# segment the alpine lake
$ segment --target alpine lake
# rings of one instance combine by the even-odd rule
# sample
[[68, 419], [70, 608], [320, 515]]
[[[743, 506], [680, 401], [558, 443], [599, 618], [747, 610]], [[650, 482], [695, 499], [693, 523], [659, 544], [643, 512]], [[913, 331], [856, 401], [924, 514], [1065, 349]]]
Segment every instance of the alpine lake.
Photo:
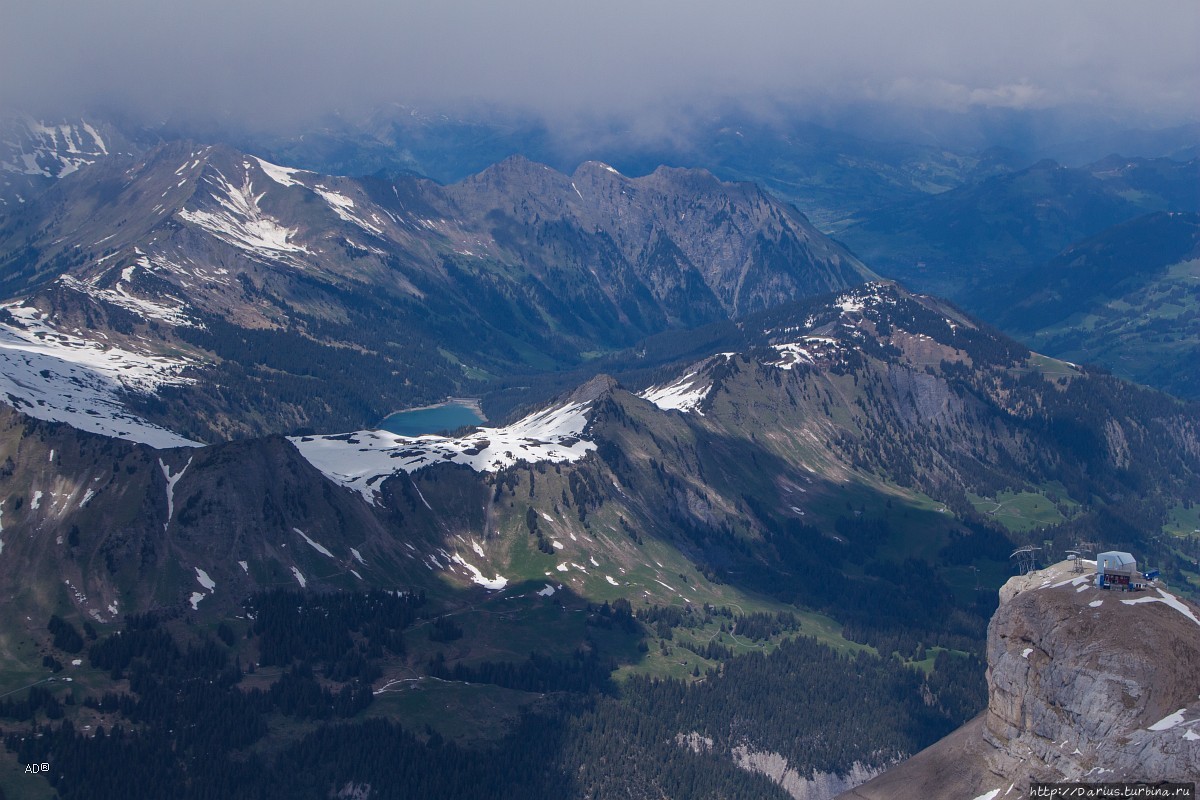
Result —
[[417, 436], [445, 432], [469, 425], [478, 425], [487, 421], [482, 414], [477, 400], [452, 399], [436, 405], [395, 412], [386, 417], [379, 425], [381, 429], [402, 436]]

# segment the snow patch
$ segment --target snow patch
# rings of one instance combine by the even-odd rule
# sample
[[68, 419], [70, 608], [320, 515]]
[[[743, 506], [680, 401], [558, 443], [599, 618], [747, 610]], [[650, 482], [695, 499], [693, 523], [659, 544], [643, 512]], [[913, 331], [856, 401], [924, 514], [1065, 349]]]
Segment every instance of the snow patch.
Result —
[[411, 482], [414, 489], [417, 492], [418, 496], [427, 509], [432, 511], [432, 508], [415, 482], [415, 481], [410, 478], [410, 482]]
[[351, 547], [350, 550], [353, 557], [361, 564], [365, 566], [366, 564], [365, 560], [357, 549]]
[[290, 240], [298, 231], [286, 228], [262, 211], [258, 203], [266, 193], [256, 194], [248, 173], [244, 176], [241, 186], [236, 186], [217, 170], [217, 178], [205, 177], [206, 181], [218, 191], [209, 195], [218, 204], [215, 210], [180, 209], [178, 216], [184, 221], [198, 226], [230, 245], [255, 255], [277, 261], [279, 256], [294, 253], [309, 253], [307, 248]]
[[189, 601], [193, 610], [198, 610], [198, 606], [201, 601], [207, 597], [207, 595], [201, 592], [193, 592], [190, 597]]
[[34, 494], [31, 504], [31, 508], [35, 510], [39, 509], [40, 505], [41, 498], [44, 496], [42, 491], [36, 490]]
[[371, 504], [378, 504], [379, 484], [388, 477], [401, 473], [412, 473], [435, 463], [464, 464], [477, 471], [498, 470], [523, 460], [528, 462], [547, 461], [554, 462], [575, 461], [595, 448], [595, 444], [581, 437], [587, 422], [587, 403], [570, 403], [538, 412], [503, 428], [482, 428], [465, 437], [455, 438], [433, 435], [406, 437], [383, 431], [360, 431], [349, 434], [293, 437], [289, 439], [306, 459], [333, 481], [358, 492]]
[[308, 536], [301, 530], [294, 527], [293, 531], [303, 538], [311, 547], [321, 554], [331, 559], [335, 559], [335, 556], [326, 548]]
[[382, 235], [383, 232], [381, 228], [367, 221], [355, 211], [355, 204], [353, 200], [324, 186], [318, 185], [311, 190], [323, 199], [340, 219], [355, 225], [367, 232], [377, 236]]
[[280, 166], [266, 161], [257, 157], [253, 157], [265, 174], [274, 181], [284, 187], [297, 186], [304, 186], [301, 182], [295, 180], [294, 176], [299, 173], [313, 174], [305, 170]]
[[164, 531], [168, 528], [170, 522], [173, 517], [173, 495], [175, 486], [186, 471], [192, 462], [190, 456], [187, 464], [177, 473], [172, 477], [170, 468], [160, 457], [159, 464], [167, 483], [166, 490], [168, 509], [167, 519], [164, 523]]
[[198, 444], [127, 412], [120, 395], [128, 391], [151, 395], [161, 386], [191, 382], [179, 373], [195, 362], [185, 359], [141, 354], [115, 347], [110, 347], [55, 330], [38, 309], [11, 303], [2, 306], [18, 321], [16, 325], [0, 323], [0, 396], [11, 406], [38, 419], [66, 423], [80, 430], [137, 442], [161, 449]]
[[1183, 723], [1186, 709], [1180, 709], [1155, 723], [1147, 729], [1151, 731], [1162, 731], [1171, 729]]
[[555, 588], [550, 584], [545, 584], [545, 587], [541, 590], [535, 593], [540, 596], [547, 597], [552, 596], [555, 592]]
[[[172, 302], [166, 303], [130, 294], [126, 287], [127, 283], [120, 281], [110, 288], [103, 288], [99, 286], [100, 277], [84, 280], [80, 280], [68, 275], [62, 275], [55, 281], [68, 289], [107, 303], [133, 312], [138, 316], [160, 320], [177, 327], [201, 327], [188, 315], [186, 302], [172, 295], [167, 295], [163, 298]], [[149, 263], [147, 257], [142, 257], [143, 267]]]
[[1103, 599], [1098, 599], [1100, 600], [1091, 601], [1088, 605], [1093, 608], [1100, 607], [1103, 603]]
[[699, 370], [695, 370], [671, 383], [648, 388], [638, 396], [665, 410], [677, 410], [683, 412], [694, 412], [703, 415], [698, 409], [712, 388], [710, 383], [699, 377]]
[[995, 800], [1001, 790], [997, 788], [976, 797], [974, 800]]
[[293, 566], [290, 569], [301, 588], [306, 588], [307, 582], [306, 578], [300, 571], [297, 567]]
[[1034, 648], [1030, 647], [1024, 649], [1021, 655], [1022, 658], [1027, 659], [1033, 653]]
[[482, 586], [491, 591], [496, 591], [504, 588], [508, 582], [507, 578], [498, 574], [493, 578], [489, 579], [484, 577], [478, 568], [467, 562], [460, 555], [456, 554], [450, 560], [462, 566], [471, 573], [473, 582]]
[[1093, 576], [1089, 575], [1084, 575], [1060, 581], [1050, 586], [1050, 588], [1059, 588], [1067, 585], [1071, 585], [1077, 587], [1077, 592], [1087, 588], [1087, 583], [1093, 580]]
[[214, 591], [216, 584], [204, 570], [198, 567], [194, 567], [197, 580], [203, 588], [210, 592]]
[[1126, 605], [1132, 605], [1151, 602], [1161, 602], [1178, 611], [1198, 625], [1200, 625], [1200, 621], [1192, 610], [1173, 595], [1160, 588], [1158, 591], [1160, 597], [1152, 597], [1148, 596], [1132, 600], [1122, 600], [1121, 602]]
[[242, 568], [244, 573], [248, 574], [248, 561], [240, 560], [236, 563]]
[[618, 582], [611, 576], [607, 575], [605, 577], [608, 583], [614, 586], [619, 586]]

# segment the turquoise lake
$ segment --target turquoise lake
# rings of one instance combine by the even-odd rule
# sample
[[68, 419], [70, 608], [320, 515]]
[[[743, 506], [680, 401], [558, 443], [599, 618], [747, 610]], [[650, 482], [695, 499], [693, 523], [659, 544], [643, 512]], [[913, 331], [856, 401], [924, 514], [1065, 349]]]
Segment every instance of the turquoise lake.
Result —
[[456, 402], [449, 402], [434, 407], [398, 412], [388, 416], [380, 424], [381, 429], [403, 436], [415, 436], [442, 432], [468, 425], [477, 425], [486, 421], [470, 406]]

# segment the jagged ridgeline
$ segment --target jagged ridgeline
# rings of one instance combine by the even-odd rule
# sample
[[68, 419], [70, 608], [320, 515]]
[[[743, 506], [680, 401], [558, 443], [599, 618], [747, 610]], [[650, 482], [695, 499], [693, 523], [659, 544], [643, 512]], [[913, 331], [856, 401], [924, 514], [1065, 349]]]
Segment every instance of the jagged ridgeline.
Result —
[[[941, 302], [877, 283], [704, 328], [688, 339], [668, 334], [635, 345], [626, 360], [647, 365], [616, 379], [599, 376], [504, 425], [415, 439], [369, 430], [156, 449], [7, 411], [2, 442], [0, 590], [8, 600], [8, 673], [74, 679], [41, 685], [0, 722], [20, 763], [61, 761], [60, 792], [75, 797], [119, 755], [161, 764], [151, 785], [182, 796], [268, 784], [283, 797], [353, 792], [403, 796], [387, 786], [440, 786], [450, 797], [492, 785], [497, 796], [582, 796], [625, 787], [632, 796], [830, 796], [926, 746], [982, 709], [984, 633], [1014, 545], [1031, 542], [1055, 552], [1082, 538], [1140, 552], [1183, 592], [1196, 584], [1194, 539], [1171, 534], [1170, 524], [1195, 506], [1199, 468], [1196, 408], [1104, 375], [1036, 355]], [[174, 721], [191, 712], [183, 685], [212, 685], [194, 739], [181, 739]], [[248, 739], [226, 744], [210, 733], [241, 719]], [[92, 654], [133, 653], [121, 664]]]
[[[3, 335], [46, 360], [97, 342], [109, 347], [107, 383], [135, 390], [131, 402], [141, 415], [190, 439], [208, 441], [305, 429], [329, 431], [374, 424], [395, 409], [437, 402], [451, 394], [484, 395], [498, 377], [570, 368], [664, 330], [687, 328], [860, 283], [872, 274], [861, 262], [813, 228], [800, 213], [749, 184], [723, 183], [701, 171], [662, 168], [642, 178], [627, 178], [600, 163], [585, 163], [569, 176], [516, 156], [450, 187], [412, 177], [350, 179], [281, 167], [227, 148], [169, 142], [139, 157], [109, 157], [71, 174], [0, 222], [0, 296], [10, 300]], [[124, 374], [132, 360], [136, 376], [152, 371], [153, 395]], [[44, 354], [30, 340], [59, 346]], [[15, 385], [6, 390], [29, 401]]]

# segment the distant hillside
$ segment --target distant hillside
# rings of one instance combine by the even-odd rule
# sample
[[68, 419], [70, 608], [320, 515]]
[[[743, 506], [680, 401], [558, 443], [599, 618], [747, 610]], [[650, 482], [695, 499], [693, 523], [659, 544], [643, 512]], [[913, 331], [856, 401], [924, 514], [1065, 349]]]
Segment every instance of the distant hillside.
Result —
[[760, 114], [732, 111], [710, 116], [684, 116], [683, 129], [660, 137], [616, 127], [594, 130], [582, 135], [555, 130], [543, 121], [517, 115], [489, 119], [432, 115], [407, 106], [382, 107], [363, 119], [336, 118], [302, 135], [247, 135], [235, 138], [235, 145], [273, 160], [335, 174], [409, 173], [423, 175], [443, 183], [454, 183], [516, 153], [569, 173], [582, 161], [600, 159], [631, 175], [646, 175], [661, 165], [702, 168], [725, 180], [755, 182], [786, 202], [794, 204], [824, 232], [837, 231], [871, 210], [916, 200], [1024, 164], [1018, 154], [998, 147], [980, 152], [886, 139], [882, 141], [786, 116], [764, 120]]
[[62, 178], [100, 160], [141, 151], [142, 145], [136, 144], [115, 125], [99, 118], [81, 119], [38, 120], [27, 115], [15, 114], [6, 109], [0, 112], [0, 213], [11, 213]]
[[1068, 168], [1046, 160], [1026, 169], [973, 182], [929, 198], [872, 212], [861, 222], [839, 233], [839, 238], [876, 270], [918, 289], [951, 298], [988, 318], [1001, 310], [994, 292], [1077, 242], [1139, 216], [1155, 211], [1200, 212], [1200, 160], [1181, 162], [1164, 159], [1119, 158], [1114, 156], [1080, 168]]
[[1187, 398], [1200, 398], [1200, 378], [1194, 368], [1200, 354], [1200, 215], [1160, 212], [1120, 224], [1073, 246], [997, 294], [1007, 300], [996, 318], [996, 323], [1041, 351], [1072, 361], [1103, 364], [1122, 376]]

